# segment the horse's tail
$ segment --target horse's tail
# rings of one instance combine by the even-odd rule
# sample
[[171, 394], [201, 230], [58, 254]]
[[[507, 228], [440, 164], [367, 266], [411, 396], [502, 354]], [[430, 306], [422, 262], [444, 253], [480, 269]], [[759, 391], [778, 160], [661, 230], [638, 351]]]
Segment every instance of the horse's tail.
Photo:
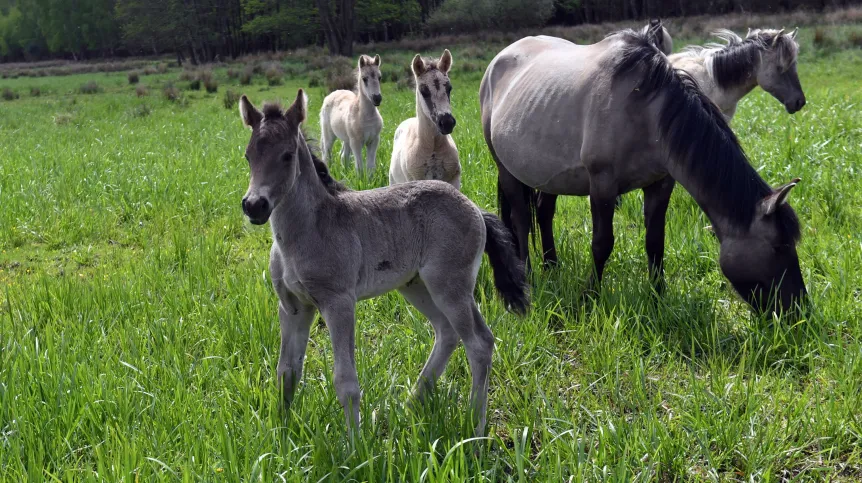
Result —
[[518, 257], [513, 240], [512, 232], [506, 228], [501, 220], [494, 214], [482, 212], [487, 234], [485, 247], [493, 272], [496, 289], [509, 310], [522, 316], [530, 305], [525, 270], [525, 266]]

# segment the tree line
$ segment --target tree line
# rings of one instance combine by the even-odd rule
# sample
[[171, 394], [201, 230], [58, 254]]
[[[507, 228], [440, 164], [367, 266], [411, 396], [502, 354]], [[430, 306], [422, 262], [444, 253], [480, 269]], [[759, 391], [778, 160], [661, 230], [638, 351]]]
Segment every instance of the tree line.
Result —
[[554, 24], [567, 25], [646, 18], [739, 12], [777, 12], [799, 8], [818, 9], [848, 5], [852, 0], [448, 0], [0, 0], [0, 61], [27, 61], [51, 58], [87, 59], [91, 58], [173, 53], [179, 62], [203, 63], [266, 50], [280, 50], [312, 45], [327, 45], [332, 53], [351, 56], [354, 42], [383, 42], [411, 35], [461, 33], [483, 29], [509, 30]]

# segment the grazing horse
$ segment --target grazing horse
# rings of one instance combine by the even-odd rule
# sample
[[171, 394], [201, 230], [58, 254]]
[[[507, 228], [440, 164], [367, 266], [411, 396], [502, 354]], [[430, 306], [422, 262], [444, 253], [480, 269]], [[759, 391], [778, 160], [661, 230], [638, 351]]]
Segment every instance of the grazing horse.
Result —
[[721, 112], [685, 72], [676, 70], [645, 34], [628, 30], [613, 34], [597, 44], [581, 46], [527, 37], [507, 47], [490, 62], [479, 89], [484, 136], [499, 170], [498, 187], [500, 198], [508, 204], [521, 260], [528, 260], [528, 237], [535, 189], [554, 194], [589, 196], [592, 214], [594, 271], [589, 285], [592, 290], [601, 282], [604, 266], [613, 248], [614, 199], [620, 194], [641, 187], [645, 197], [646, 250], [651, 273], [660, 291], [662, 282], [666, 211], [675, 179], [688, 191], [711, 220], [720, 243], [720, 268], [740, 295], [754, 308], [765, 310], [769, 300], [779, 302], [782, 309], [790, 309], [806, 292], [795, 247], [800, 235], [798, 219], [786, 201], [795, 181], [774, 190], [754, 170]]
[[[706, 96], [716, 104], [729, 122], [733, 118], [738, 102], [758, 85], [771, 94], [793, 115], [807, 103], [797, 73], [796, 64], [798, 53], [798, 45], [795, 41], [797, 30], [788, 34], [781, 30], [751, 30], [744, 40], [729, 30], [722, 30], [713, 34], [725, 41], [725, 45], [713, 44], [686, 47], [681, 53], [670, 55], [669, 59], [674, 68], [683, 70], [693, 78]], [[536, 214], [536, 219], [541, 237], [543, 260], [546, 266], [556, 265], [557, 257], [553, 234], [553, 220], [555, 212], [557, 195], [542, 192], [538, 194]]]
[[414, 57], [412, 65], [416, 88], [416, 116], [401, 123], [395, 133], [389, 175], [390, 185], [417, 180], [432, 179], [445, 181], [460, 189], [461, 168], [457, 148], [450, 134], [454, 129], [456, 121], [451, 111], [450, 98], [452, 88], [448, 74], [452, 65], [452, 54], [446, 49], [439, 60], [423, 60], [419, 54]]
[[647, 35], [652, 43], [662, 51], [666, 55], [671, 55], [673, 48], [673, 42], [669, 33], [662, 23], [661, 19], [658, 18], [654, 18], [645, 26], [641, 29], [641, 33]]
[[263, 224], [271, 219], [273, 243], [270, 255], [270, 273], [279, 301], [281, 347], [277, 370], [284, 402], [289, 406], [300, 378], [311, 325], [318, 310], [329, 329], [334, 355], [334, 384], [338, 399], [343, 407], [349, 430], [359, 423], [360, 391], [355, 364], [355, 309], [357, 301], [397, 290], [430, 321], [436, 334], [433, 348], [414, 389], [414, 397], [420, 401], [444, 370], [460, 339], [464, 342], [472, 376], [472, 415], [477, 435], [483, 434], [494, 337], [478, 309], [473, 293], [483, 252], [487, 251], [499, 294], [510, 309], [522, 314], [529, 304], [523, 264], [517, 258], [510, 233], [496, 216], [484, 212], [452, 186], [439, 181], [424, 181], [359, 192], [349, 190], [329, 176], [327, 167], [312, 154], [299, 127], [307, 114], [307, 99], [300, 89], [295, 102], [286, 110], [269, 103], [259, 112], [244, 95], [240, 102], [241, 119], [253, 131], [245, 153], [250, 165], [250, 185], [242, 201], [243, 210], [253, 224]]
[[[328, 95], [323, 102], [320, 114], [320, 122], [323, 153], [323, 161], [328, 164], [331, 149], [336, 137], [342, 141], [341, 157], [343, 163], [347, 163], [352, 152], [357, 172], [361, 172], [365, 169], [369, 174], [374, 171], [376, 164], [376, 154], [379, 144], [380, 133], [383, 127], [383, 120], [377, 108], [382, 102], [380, 82], [381, 76], [380, 70], [381, 60], [379, 54], [372, 58], [361, 54], [358, 62], [357, 93], [347, 90], [337, 90]], [[366, 161], [363, 165], [363, 147], [367, 147]]]

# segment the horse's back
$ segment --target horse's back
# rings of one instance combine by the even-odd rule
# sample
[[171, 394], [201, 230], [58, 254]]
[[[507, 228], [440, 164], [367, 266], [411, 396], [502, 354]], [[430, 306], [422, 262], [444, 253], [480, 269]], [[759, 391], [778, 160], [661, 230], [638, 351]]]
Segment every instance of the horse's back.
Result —
[[517, 178], [526, 184], [538, 188], [551, 188], [550, 184], [566, 184], [571, 194], [586, 194], [588, 185], [580, 158], [583, 144], [590, 141], [589, 132], [602, 124], [611, 98], [610, 75], [608, 67], [617, 54], [619, 42], [611, 38], [595, 44], [583, 46], [558, 38], [540, 36], [521, 39], [500, 52], [489, 65], [483, 78], [480, 92], [483, 126], [498, 160]]

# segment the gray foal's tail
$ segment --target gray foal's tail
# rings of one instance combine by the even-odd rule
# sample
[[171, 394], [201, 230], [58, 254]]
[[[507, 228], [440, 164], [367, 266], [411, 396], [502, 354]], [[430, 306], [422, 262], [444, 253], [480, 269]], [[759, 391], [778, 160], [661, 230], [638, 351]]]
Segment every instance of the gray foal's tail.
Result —
[[516, 252], [512, 234], [495, 214], [484, 212], [483, 217], [487, 233], [485, 249], [492, 267], [496, 289], [509, 310], [520, 315], [525, 313], [529, 305], [529, 296], [527, 292], [527, 285], [525, 271], [525, 266], [520, 260]]

